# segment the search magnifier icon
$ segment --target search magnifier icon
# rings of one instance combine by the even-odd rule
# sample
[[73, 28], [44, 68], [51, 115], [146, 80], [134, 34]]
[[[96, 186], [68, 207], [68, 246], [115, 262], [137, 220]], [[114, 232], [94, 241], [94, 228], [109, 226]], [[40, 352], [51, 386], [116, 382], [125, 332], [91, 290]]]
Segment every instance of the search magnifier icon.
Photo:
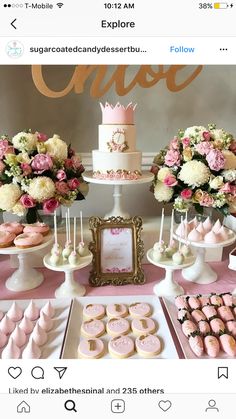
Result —
[[65, 409], [68, 411], [72, 411], [77, 412], [76, 407], [76, 405], [74, 401], [72, 400], [67, 400], [64, 404]]

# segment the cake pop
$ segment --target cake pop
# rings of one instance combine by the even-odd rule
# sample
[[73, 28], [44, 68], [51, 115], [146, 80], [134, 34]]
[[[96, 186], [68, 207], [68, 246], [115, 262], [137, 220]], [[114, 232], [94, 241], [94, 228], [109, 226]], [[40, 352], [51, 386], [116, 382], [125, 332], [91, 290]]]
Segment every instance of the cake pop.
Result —
[[15, 343], [12, 337], [10, 337], [7, 345], [3, 350], [1, 355], [2, 359], [18, 359], [20, 358], [21, 352], [19, 348]]
[[189, 229], [188, 231], [186, 227], [188, 224], [188, 214], [186, 210], [185, 225], [185, 235], [184, 237], [186, 242], [181, 248], [181, 252], [184, 257], [188, 257], [192, 255], [191, 249], [187, 240], [188, 233]]
[[22, 353], [22, 358], [25, 359], [39, 359], [41, 355], [41, 351], [37, 344], [35, 342], [33, 338], [31, 337], [28, 343]]
[[[180, 250], [181, 246], [181, 242], [179, 242], [179, 247], [178, 251], [175, 252], [172, 257], [172, 260], [175, 265], [179, 265], [183, 264], [184, 260], [184, 257]], [[182, 219], [181, 222], [183, 221]]]
[[66, 261], [67, 261], [73, 249], [72, 242], [71, 243], [70, 228], [70, 223], [69, 212], [69, 208], [66, 213], [66, 241], [65, 246], [62, 252], [63, 260]]
[[57, 225], [57, 221], [56, 210], [54, 213], [54, 244], [51, 251], [50, 263], [54, 266], [60, 264], [61, 260], [62, 249], [58, 242]]
[[153, 260], [157, 262], [161, 261], [164, 258], [165, 254], [165, 245], [163, 240], [162, 239], [163, 232], [164, 218], [164, 207], [162, 210], [161, 222], [159, 236], [159, 241], [154, 244], [153, 249]]

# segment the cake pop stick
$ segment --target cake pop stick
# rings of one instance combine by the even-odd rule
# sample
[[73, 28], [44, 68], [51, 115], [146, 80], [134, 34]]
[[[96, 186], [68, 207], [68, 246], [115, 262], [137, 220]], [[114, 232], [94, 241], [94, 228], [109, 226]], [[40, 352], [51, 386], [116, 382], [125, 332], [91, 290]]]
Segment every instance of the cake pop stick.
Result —
[[58, 246], [58, 242], [57, 227], [57, 220], [56, 211], [54, 211], [54, 241], [56, 246]]
[[160, 228], [159, 239], [159, 245], [161, 244], [162, 240], [163, 231], [164, 217], [164, 208], [162, 208], [161, 224]]
[[172, 209], [171, 220], [170, 236], [169, 242], [169, 246], [171, 247], [173, 240], [173, 234], [174, 218], [174, 209]]
[[74, 232], [73, 243], [73, 249], [75, 253], [76, 251], [76, 217], [74, 217], [74, 230], [73, 234]]
[[66, 210], [66, 218], [65, 216], [66, 220], [66, 243], [67, 245], [69, 241], [68, 230], [68, 213]]
[[70, 218], [70, 210], [68, 207], [68, 239], [70, 243], [71, 241], [71, 233]]
[[82, 211], [80, 211], [80, 222], [81, 236], [81, 243], [84, 243], [83, 236], [83, 220]]

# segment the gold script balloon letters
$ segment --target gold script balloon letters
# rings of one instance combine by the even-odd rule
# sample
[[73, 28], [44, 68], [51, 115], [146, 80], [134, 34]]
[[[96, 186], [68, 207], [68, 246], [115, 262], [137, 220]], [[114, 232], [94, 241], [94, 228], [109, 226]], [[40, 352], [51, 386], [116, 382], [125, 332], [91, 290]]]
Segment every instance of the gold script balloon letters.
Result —
[[[107, 82], [108, 65], [80, 65], [76, 66], [71, 78], [61, 90], [57, 91], [53, 90], [48, 84], [44, 77], [42, 65], [32, 65], [32, 76], [34, 84], [40, 93], [50, 98], [61, 98], [73, 91], [77, 94], [83, 94], [86, 82], [89, 78], [92, 80], [90, 86], [90, 95], [94, 98], [99, 98], [106, 94], [113, 86], [118, 96], [123, 96], [129, 93], [135, 86], [139, 86], [143, 88], [149, 88], [157, 84], [160, 80], [165, 79], [167, 87], [171, 92], [177, 92], [184, 89], [199, 75], [202, 70], [203, 66], [200, 65], [196, 66], [174, 65], [168, 66], [158, 65], [160, 66], [143, 65], [139, 67], [137, 72], [131, 81], [126, 82], [126, 73], [129, 65], [120, 65], [116, 66], [114, 71]], [[184, 81], [177, 82], [180, 72], [184, 70]]]

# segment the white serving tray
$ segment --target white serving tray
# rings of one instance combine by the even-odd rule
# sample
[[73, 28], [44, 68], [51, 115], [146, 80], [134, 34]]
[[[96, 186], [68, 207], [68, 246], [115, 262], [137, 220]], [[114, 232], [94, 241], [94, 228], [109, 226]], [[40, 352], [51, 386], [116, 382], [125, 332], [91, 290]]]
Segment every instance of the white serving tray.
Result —
[[[55, 314], [53, 318], [54, 325], [52, 329], [48, 332], [48, 341], [42, 346], [40, 348], [42, 352], [41, 359], [60, 359], [63, 349], [66, 334], [72, 303], [72, 299], [34, 299], [35, 304], [41, 309], [49, 300], [55, 309]], [[0, 300], [0, 310], [5, 314], [11, 306], [14, 300]], [[18, 305], [23, 309], [27, 307], [31, 300], [15, 300]], [[1, 355], [3, 348], [0, 351], [0, 358], [1, 360]], [[31, 335], [27, 335], [28, 337]]]
[[[187, 337], [183, 334], [181, 325], [178, 320], [177, 318], [177, 314], [178, 310], [175, 305], [175, 298], [173, 297], [163, 297], [162, 299], [164, 303], [171, 321], [176, 335], [184, 355], [186, 359], [212, 359], [212, 358], [205, 354], [201, 357], [197, 357], [192, 351], [188, 342], [188, 341]], [[219, 356], [215, 359], [233, 359], [235, 358], [231, 357], [221, 350], [220, 351]]]
[[[154, 358], [165, 359], [179, 359], [178, 354], [176, 349], [159, 299], [155, 296], [143, 296], [139, 295], [137, 296], [123, 296], [115, 297], [111, 296], [107, 297], [83, 297], [74, 299], [71, 311], [71, 314], [68, 326], [68, 332], [66, 336], [62, 358], [67, 359], [73, 358], [78, 358], [77, 349], [81, 338], [80, 333], [81, 326], [83, 319], [83, 314], [82, 314], [84, 306], [95, 303], [106, 305], [113, 303], [121, 304], [122, 303], [129, 305], [136, 302], [145, 302], [150, 304], [153, 311], [151, 317], [158, 324], [158, 328], [155, 334], [161, 339], [163, 347], [162, 352]], [[107, 333], [101, 337], [107, 347], [108, 342], [111, 337]], [[128, 359], [144, 359], [136, 353]], [[112, 358], [107, 351], [106, 354], [102, 359], [112, 359]], [[107, 322], [108, 317], [104, 317], [103, 321]], [[135, 338], [131, 332], [128, 336]], [[131, 320], [130, 316], [126, 319]]]

